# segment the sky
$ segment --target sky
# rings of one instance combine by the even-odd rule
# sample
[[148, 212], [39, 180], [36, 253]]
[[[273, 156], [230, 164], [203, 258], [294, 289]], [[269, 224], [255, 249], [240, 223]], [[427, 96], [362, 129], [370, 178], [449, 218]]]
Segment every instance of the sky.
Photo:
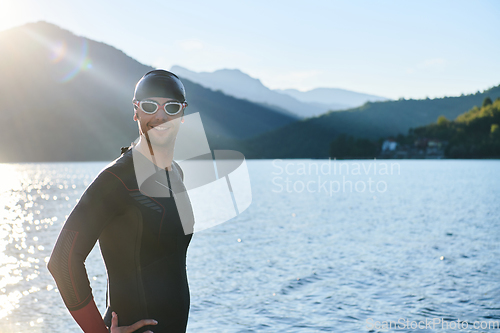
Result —
[[304, 91], [321, 87], [340, 88], [392, 98], [431, 98], [474, 93], [500, 84], [500, 1], [429, 1], [425, 0], [413, 1], [271, 1], [224, 1], [220, 0], [202, 1], [123, 1], [1, 0], [0, 5], [0, 31], [27, 23], [42, 20], [55, 24], [76, 34], [114, 46], [140, 62], [154, 67], [168, 69], [173, 65], [179, 65], [194, 71], [212, 71], [225, 68], [238, 69], [260, 80], [271, 89], [295, 88]]

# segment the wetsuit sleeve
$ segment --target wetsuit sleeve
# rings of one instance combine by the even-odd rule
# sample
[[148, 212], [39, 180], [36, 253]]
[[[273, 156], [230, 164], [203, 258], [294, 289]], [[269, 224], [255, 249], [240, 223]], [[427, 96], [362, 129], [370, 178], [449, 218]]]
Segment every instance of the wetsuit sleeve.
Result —
[[123, 210], [124, 201], [123, 192], [124, 185], [116, 176], [104, 170], [86, 190], [66, 221], [59, 235], [48, 264], [48, 268], [55, 280], [64, 302], [74, 318], [85, 332], [107, 332], [106, 326], [94, 303], [90, 285], [84, 263], [87, 256], [94, 246], [101, 232], [109, 221], [118, 216]]

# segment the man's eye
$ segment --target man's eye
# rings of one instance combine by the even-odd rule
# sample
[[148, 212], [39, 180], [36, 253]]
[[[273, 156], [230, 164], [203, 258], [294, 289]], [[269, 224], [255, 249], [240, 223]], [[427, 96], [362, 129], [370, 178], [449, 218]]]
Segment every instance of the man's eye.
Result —
[[143, 104], [142, 102], [142, 108], [145, 109], [143, 110], [147, 112], [151, 112], [155, 110], [156, 110], [157, 107], [156, 104], [148, 102], [144, 102]]

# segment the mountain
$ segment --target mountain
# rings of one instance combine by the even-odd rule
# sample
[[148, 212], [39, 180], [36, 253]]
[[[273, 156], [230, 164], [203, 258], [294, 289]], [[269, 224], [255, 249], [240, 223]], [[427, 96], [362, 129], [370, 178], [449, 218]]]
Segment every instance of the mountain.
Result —
[[[151, 67], [141, 64], [114, 47], [79, 36], [46, 22], [37, 22], [0, 32], [0, 115], [2, 119], [0, 126], [0, 162], [111, 160], [117, 157], [121, 146], [127, 146], [138, 137], [137, 125], [133, 120], [132, 98], [135, 84]], [[264, 106], [213, 91], [188, 80], [183, 80], [187, 93], [188, 106], [186, 113], [199, 112], [212, 148], [230, 148], [231, 140], [242, 140], [294, 122], [297, 118]]]
[[269, 107], [273, 107], [286, 113], [288, 111], [302, 118], [317, 116], [332, 110], [338, 110], [347, 109], [360, 106], [369, 101], [385, 101], [389, 99], [383, 97], [359, 93], [342, 89], [332, 88], [319, 88], [304, 92], [293, 89], [279, 90], [272, 90], [263, 85], [258, 79], [253, 78], [237, 69], [223, 69], [212, 72], [195, 72], [179, 66], [172, 66], [172, 70], [181, 76], [214, 90], [221, 90], [227, 94], [240, 98], [246, 99], [258, 103], [262, 103]]
[[[179, 66], [172, 66], [171, 70], [180, 76], [214, 90], [220, 90], [229, 95], [239, 98], [262, 104], [287, 114], [291, 113], [302, 118], [314, 116], [324, 113], [332, 108], [328, 106], [322, 105], [316, 105], [299, 101], [289, 95], [274, 91], [264, 86], [260, 80], [253, 78], [237, 69], [223, 69], [212, 72], [202, 72], [198, 73]], [[341, 108], [344, 106], [338, 105], [335, 109]]]
[[295, 89], [276, 90], [276, 91], [287, 94], [300, 101], [308, 103], [318, 103], [318, 105], [331, 105], [333, 111], [337, 105], [343, 105], [344, 109], [358, 107], [368, 102], [385, 101], [391, 100], [388, 98], [351, 91], [337, 88], [317, 88], [315, 89], [303, 92]]
[[[112, 160], [118, 156], [120, 147], [128, 145], [138, 137], [137, 124], [133, 121], [131, 100], [135, 84], [141, 76], [152, 68], [144, 65], [111, 46], [78, 36], [46, 22], [38, 22], [0, 32], [0, 131], [0, 162]], [[481, 103], [487, 96], [494, 100], [500, 96], [500, 85], [483, 92], [465, 96], [434, 99], [369, 102], [360, 107], [344, 111], [329, 112], [320, 116], [300, 120], [277, 110], [281, 107], [239, 99], [204, 87], [183, 77], [189, 105], [186, 113], [199, 112], [201, 116], [212, 149], [235, 149], [244, 153], [247, 158], [327, 158], [331, 141], [341, 133], [360, 138], [376, 139], [399, 134], [406, 134], [409, 129], [433, 123], [441, 115], [451, 119]]]
[[449, 119], [454, 119], [461, 114], [475, 106], [480, 105], [487, 96], [493, 99], [500, 97], [500, 85], [483, 92], [459, 97], [447, 97], [434, 99], [414, 100], [403, 100], [380, 102], [369, 102], [360, 107], [344, 111], [330, 112], [320, 116], [302, 120], [252, 138], [245, 141], [248, 148], [248, 158], [328, 158], [330, 144], [335, 137], [342, 133], [359, 138], [378, 139], [382, 137], [394, 136], [407, 133], [409, 129], [433, 123], [442, 115]]

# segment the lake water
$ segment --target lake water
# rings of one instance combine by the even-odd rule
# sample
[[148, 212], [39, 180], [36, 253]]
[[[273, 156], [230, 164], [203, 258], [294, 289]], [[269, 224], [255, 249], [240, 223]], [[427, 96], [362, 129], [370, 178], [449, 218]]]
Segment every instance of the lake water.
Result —
[[[445, 321], [418, 332], [444, 332], [456, 330], [459, 320], [461, 331], [482, 332], [473, 328], [500, 320], [500, 160], [482, 160], [342, 161], [314, 160], [248, 161], [253, 197], [250, 208], [234, 219], [194, 235], [188, 253], [187, 267], [191, 293], [191, 305], [188, 332], [380, 332], [384, 321], [404, 323], [397, 332], [414, 331], [418, 321]], [[63, 303], [52, 278], [46, 268], [46, 263], [65, 218], [90, 182], [107, 162], [81, 163], [0, 164], [0, 332], [80, 332]], [[104, 312], [106, 277], [99, 251], [96, 247], [85, 263], [100, 312]]]

